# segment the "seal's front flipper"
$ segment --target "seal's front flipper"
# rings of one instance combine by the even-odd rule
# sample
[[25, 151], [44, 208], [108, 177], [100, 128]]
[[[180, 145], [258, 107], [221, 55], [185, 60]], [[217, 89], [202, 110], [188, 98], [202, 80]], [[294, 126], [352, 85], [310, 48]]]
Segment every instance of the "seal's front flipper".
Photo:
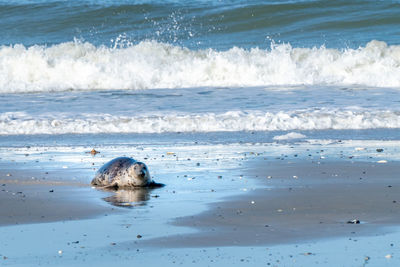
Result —
[[166, 185], [161, 183], [157, 183], [153, 181], [151, 182], [146, 186], [149, 188], [158, 188], [163, 187]]
[[104, 186], [103, 188], [105, 189], [112, 190], [118, 190], [119, 187], [117, 183], [112, 183], [112, 184]]

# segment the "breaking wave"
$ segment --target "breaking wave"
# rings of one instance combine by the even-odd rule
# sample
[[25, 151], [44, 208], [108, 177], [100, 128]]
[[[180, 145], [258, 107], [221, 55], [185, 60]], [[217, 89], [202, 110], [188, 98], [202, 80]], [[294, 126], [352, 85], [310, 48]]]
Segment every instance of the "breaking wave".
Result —
[[91, 44], [74, 41], [48, 47], [35, 45], [30, 47], [18, 45], [0, 47], [0, 93], [49, 92], [55, 91], [78, 90], [146, 89], [161, 88], [179, 88], [208, 86], [219, 87], [238, 87], [284, 85], [358, 85], [378, 87], [400, 87], [400, 46], [395, 45], [389, 46], [381, 41], [371, 41], [364, 47], [342, 50], [321, 48], [295, 48], [288, 44], [275, 44], [269, 49], [260, 49], [256, 48], [248, 50], [236, 47], [223, 51], [210, 49], [202, 50], [194, 50], [152, 41], [145, 41], [123, 48], [97, 47]]
[[210, 113], [204, 114], [172, 115], [155, 115], [138, 117], [116, 116], [105, 114], [88, 114], [73, 118], [65, 116], [59, 114], [53, 117], [35, 117], [23, 112], [9, 112], [0, 114], [0, 134], [62, 134], [71, 133], [75, 134], [88, 133], [153, 133], [176, 132], [209, 132], [232, 131], [270, 131], [281, 130], [285, 131], [302, 130], [347, 129], [394, 128], [400, 128], [400, 111], [351, 111], [317, 110], [315, 111], [300, 111], [272, 113], [231, 111], [219, 114]]

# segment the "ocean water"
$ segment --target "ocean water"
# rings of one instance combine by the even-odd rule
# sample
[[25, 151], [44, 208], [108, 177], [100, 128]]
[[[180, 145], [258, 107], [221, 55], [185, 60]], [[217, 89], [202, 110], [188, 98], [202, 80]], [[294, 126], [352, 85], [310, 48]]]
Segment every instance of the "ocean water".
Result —
[[400, 137], [392, 131], [400, 127], [400, 1], [215, 1], [211, 0], [185, 1], [144, 1], [82, 1], [24, 0], [20, 1], [0, 1], [0, 129], [0, 138], [47, 135], [55, 137], [64, 134], [162, 134], [173, 133], [258, 132], [288, 134], [286, 139], [320, 133], [321, 139], [327, 131], [349, 130], [353, 139], [367, 131], [371, 139], [382, 139], [385, 128], [395, 140]]

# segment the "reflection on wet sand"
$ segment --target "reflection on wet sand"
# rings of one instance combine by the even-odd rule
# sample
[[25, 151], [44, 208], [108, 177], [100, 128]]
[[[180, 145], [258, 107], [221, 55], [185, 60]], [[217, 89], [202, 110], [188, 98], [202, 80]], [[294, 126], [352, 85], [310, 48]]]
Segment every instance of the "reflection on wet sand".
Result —
[[121, 207], [128, 207], [141, 206], [145, 205], [147, 200], [150, 198], [150, 194], [151, 188], [135, 188], [133, 189], [103, 189], [103, 190], [114, 193], [113, 194], [113, 195], [105, 198], [103, 199], [113, 205]]

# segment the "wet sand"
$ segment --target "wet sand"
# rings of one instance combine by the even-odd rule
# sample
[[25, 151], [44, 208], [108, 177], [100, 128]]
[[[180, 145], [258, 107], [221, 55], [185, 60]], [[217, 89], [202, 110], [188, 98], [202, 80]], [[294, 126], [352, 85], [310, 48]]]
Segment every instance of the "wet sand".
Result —
[[[198, 233], [167, 236], [142, 241], [140, 245], [160, 247], [203, 247], [226, 246], [249, 246], [297, 243], [315, 239], [348, 236], [352, 237], [385, 231], [384, 226], [397, 225], [400, 221], [400, 181], [398, 177], [399, 163], [395, 162], [380, 164], [373, 162], [355, 162], [351, 160], [340, 160], [323, 162], [298, 160], [289, 161], [259, 159], [251, 161], [243, 171], [247, 177], [254, 180], [259, 184], [257, 188], [243, 194], [226, 198], [222, 201], [208, 204], [208, 210], [200, 214], [176, 218], [171, 222], [175, 226], [192, 227]], [[94, 189], [88, 184], [70, 181], [50, 180], [28, 180], [35, 172], [20, 171], [13, 174], [19, 177], [6, 177], [6, 173], [1, 172], [0, 187], [0, 226], [88, 219], [127, 211], [124, 207], [131, 207], [150, 198], [150, 191], [126, 191], [108, 192]], [[361, 224], [348, 224], [352, 220], [359, 220]], [[69, 174], [66, 170], [63, 175]]]
[[[107, 214], [113, 214], [121, 211], [112, 206], [106, 204], [100, 199], [112, 195], [110, 193], [95, 190], [89, 185], [76, 182], [70, 182], [46, 180], [32, 180], [24, 179], [24, 175], [31, 177], [34, 172], [22, 171], [18, 172], [14, 171], [14, 179], [0, 179], [0, 226], [23, 224], [41, 223], [62, 221], [79, 220], [98, 217]], [[7, 176], [2, 172], [0, 172], [0, 177]]]
[[[337, 261], [335, 254], [347, 255], [342, 260], [345, 267], [350, 260], [356, 267], [367, 256], [374, 256], [379, 264], [387, 260], [386, 255], [397, 255], [397, 248], [400, 199], [399, 161], [390, 161], [390, 155], [395, 155], [397, 145], [385, 147], [385, 153], [376, 153], [375, 143], [361, 152], [354, 149], [355, 144], [326, 146], [324, 157], [319, 152], [321, 146], [276, 146], [278, 147], [256, 145], [220, 146], [155, 147], [144, 150], [134, 147], [123, 147], [118, 150], [101, 149], [101, 157], [88, 156], [85, 148], [69, 152], [51, 151], [44, 155], [40, 154], [40, 165], [34, 157], [31, 161], [16, 160], [11, 166], [6, 162], [2, 165], [11, 167], [0, 170], [0, 231], [5, 240], [0, 246], [0, 256], [5, 264], [38, 265], [66, 265], [87, 266], [88, 261], [102, 267], [118, 261], [121, 267], [134, 264], [174, 266], [178, 263], [185, 264], [228, 266], [237, 263], [253, 263], [258, 266], [280, 261], [292, 266], [294, 258], [301, 267], [324, 261], [330, 266]], [[92, 189], [89, 183], [94, 171], [110, 158], [127, 153], [147, 160], [156, 181], [166, 183], [167, 187], [151, 191], [146, 190], [109, 192]], [[348, 224], [347, 221], [360, 220], [362, 224]], [[382, 159], [389, 160], [384, 164], [377, 164]], [[49, 165], [45, 164], [49, 158], [53, 159]], [[390, 263], [397, 262], [395, 256]]]
[[[400, 163], [379, 164], [372, 162], [354, 162], [350, 160], [339, 160], [328, 162], [307, 162], [303, 161], [285, 162], [258, 161], [251, 166], [247, 172], [265, 186], [238, 197], [230, 197], [221, 202], [209, 204], [210, 209], [198, 215], [174, 219], [173, 225], [192, 227], [200, 231], [198, 233], [172, 236], [159, 238], [147, 241], [146, 245], [161, 247], [199, 247], [272, 245], [290, 243], [299, 243], [316, 239], [338, 237], [356, 237], [362, 235], [372, 235], [386, 232], [385, 226], [399, 225], [400, 219], [400, 182], [398, 172], [400, 168]], [[350, 220], [359, 220], [361, 224], [349, 224]]]

